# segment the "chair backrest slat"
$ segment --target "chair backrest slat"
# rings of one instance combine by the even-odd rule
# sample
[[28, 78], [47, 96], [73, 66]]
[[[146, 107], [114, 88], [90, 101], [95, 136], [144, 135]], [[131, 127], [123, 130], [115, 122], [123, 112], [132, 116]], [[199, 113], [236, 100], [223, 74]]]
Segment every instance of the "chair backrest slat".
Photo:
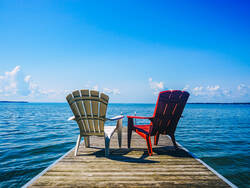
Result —
[[86, 132], [87, 130], [86, 124], [83, 119], [80, 119], [81, 115], [81, 114], [78, 104], [77, 106], [77, 102], [75, 100], [73, 95], [71, 94], [69, 94], [66, 98], [69, 104], [72, 111], [75, 116], [78, 123], [79, 128], [81, 132]]
[[83, 135], [86, 133], [90, 134], [93, 133], [104, 133], [104, 124], [106, 116], [106, 113], [109, 97], [103, 93], [100, 94], [98, 91], [90, 90], [92, 91], [86, 90], [77, 90], [75, 91], [74, 91], [66, 97], [67, 100], [75, 117], [77, 122], [80, 129], [81, 134]]
[[86, 114], [84, 110], [83, 103], [82, 103], [80, 91], [76, 90], [77, 91], [72, 92], [72, 94], [74, 98], [74, 100], [78, 108], [79, 113], [80, 111], [80, 116], [78, 117], [82, 120], [79, 120], [79, 122], [83, 122], [84, 130], [85, 128], [86, 132], [90, 132], [88, 122], [86, 120]]
[[164, 134], [168, 132], [174, 132], [183, 111], [186, 103], [189, 96], [189, 93], [184, 91], [175, 90], [173, 91], [166, 91], [162, 92], [159, 94], [154, 113], [153, 117], [154, 117], [153, 125], [151, 131], [151, 135], [155, 135], [157, 131], [158, 132]]
[[100, 131], [103, 132], [104, 130], [104, 124], [106, 112], [108, 103], [109, 97], [103, 93], [101, 93], [100, 98], [100, 102], [99, 117], [99, 123]]
[[182, 92], [181, 94], [177, 95], [176, 94], [176, 99], [174, 99], [180, 101], [177, 103], [175, 108], [173, 112], [172, 113], [172, 118], [173, 116], [171, 123], [168, 128], [169, 130], [174, 132], [177, 126], [179, 120], [181, 116], [187, 101], [188, 97], [189, 97], [189, 93], [187, 92]]
[[91, 106], [93, 118], [94, 127], [94, 131], [96, 132], [100, 132], [99, 130], [99, 126], [98, 128], [99, 124], [98, 111], [98, 104], [100, 100], [99, 99], [99, 92], [97, 91], [90, 91], [91, 99]]
[[84, 107], [86, 114], [86, 119], [88, 123], [89, 132], [94, 132], [94, 125], [92, 116], [91, 107], [91, 101], [90, 97], [89, 90], [81, 90], [82, 98], [83, 99], [81, 99], [84, 105]]

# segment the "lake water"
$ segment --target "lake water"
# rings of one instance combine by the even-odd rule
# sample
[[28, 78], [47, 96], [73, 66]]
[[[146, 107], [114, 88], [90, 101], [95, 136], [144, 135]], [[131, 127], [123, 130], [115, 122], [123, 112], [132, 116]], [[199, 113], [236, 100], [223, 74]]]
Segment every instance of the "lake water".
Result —
[[[68, 117], [73, 115], [67, 103], [0, 103], [0, 187], [20, 187], [35, 176], [74, 146], [79, 132], [78, 127], [73, 121], [67, 121]], [[250, 104], [187, 104], [183, 114], [184, 118], [180, 120], [175, 134], [177, 141], [237, 186], [242, 187], [250, 187]], [[154, 108], [154, 104], [109, 104], [107, 115], [109, 117], [120, 114], [121, 112], [125, 115], [133, 115], [136, 110], [138, 116], [149, 116], [153, 114]], [[127, 121], [125, 118], [123, 126], [127, 126]]]

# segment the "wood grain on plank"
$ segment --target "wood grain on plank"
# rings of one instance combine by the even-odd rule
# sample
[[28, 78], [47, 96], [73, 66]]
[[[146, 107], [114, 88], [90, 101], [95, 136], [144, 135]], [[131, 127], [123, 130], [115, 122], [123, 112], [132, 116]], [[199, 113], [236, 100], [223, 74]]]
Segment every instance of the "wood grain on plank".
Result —
[[116, 134], [112, 139], [110, 145], [110, 157], [105, 157], [104, 141], [103, 138], [97, 137], [91, 137], [90, 148], [85, 148], [83, 142], [78, 151], [78, 156], [74, 157], [74, 151], [71, 152], [47, 171], [28, 187], [113, 187], [230, 187], [222, 180], [188, 153], [182, 149], [178, 150], [174, 150], [172, 143], [167, 136], [160, 136], [159, 145], [153, 147], [153, 156], [147, 156], [147, 148], [144, 140], [134, 133], [132, 137], [131, 149], [127, 149], [127, 141], [126, 128], [124, 128], [123, 133], [122, 148], [119, 150]]

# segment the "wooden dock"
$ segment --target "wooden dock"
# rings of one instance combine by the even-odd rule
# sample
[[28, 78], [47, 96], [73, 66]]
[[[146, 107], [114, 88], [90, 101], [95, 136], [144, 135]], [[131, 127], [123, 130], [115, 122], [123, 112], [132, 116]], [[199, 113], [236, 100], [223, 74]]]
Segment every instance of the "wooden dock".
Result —
[[74, 150], [72, 150], [30, 181], [23, 187], [110, 187], [236, 187], [201, 161], [184, 149], [174, 150], [170, 139], [166, 136], [161, 136], [157, 147], [153, 147], [154, 156], [147, 156], [146, 142], [134, 132], [132, 138], [131, 149], [127, 149], [127, 131], [125, 127], [123, 130], [123, 138], [122, 149], [118, 149], [118, 143], [116, 134], [112, 138], [111, 143], [110, 158], [104, 157], [104, 138], [100, 137], [90, 137], [91, 148], [84, 148], [83, 142], [79, 149], [78, 156], [74, 158]]

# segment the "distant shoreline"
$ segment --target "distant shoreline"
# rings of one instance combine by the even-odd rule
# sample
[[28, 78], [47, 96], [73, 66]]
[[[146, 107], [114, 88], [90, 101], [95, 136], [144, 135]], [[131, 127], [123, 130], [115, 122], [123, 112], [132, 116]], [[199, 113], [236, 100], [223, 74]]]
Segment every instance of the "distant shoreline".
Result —
[[0, 103], [28, 103], [28, 101], [0, 101]]

